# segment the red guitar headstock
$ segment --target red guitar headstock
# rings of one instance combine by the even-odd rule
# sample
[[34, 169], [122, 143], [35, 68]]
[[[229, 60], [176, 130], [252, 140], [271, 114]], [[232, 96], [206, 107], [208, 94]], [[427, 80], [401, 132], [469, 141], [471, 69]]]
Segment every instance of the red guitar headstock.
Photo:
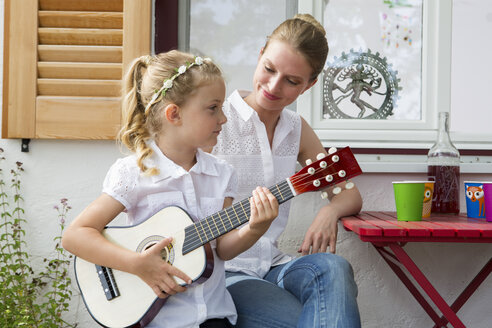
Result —
[[314, 191], [342, 182], [363, 173], [349, 147], [345, 147], [326, 156], [320, 159], [320, 154], [317, 161], [305, 166], [298, 172], [288, 179], [297, 195], [305, 192]]

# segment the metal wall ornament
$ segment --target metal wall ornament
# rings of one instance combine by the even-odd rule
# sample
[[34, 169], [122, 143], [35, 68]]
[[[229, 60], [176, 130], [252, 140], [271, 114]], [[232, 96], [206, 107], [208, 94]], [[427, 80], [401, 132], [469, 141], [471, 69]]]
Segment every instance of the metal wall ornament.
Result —
[[333, 63], [328, 63], [324, 71], [323, 84], [323, 116], [327, 119], [386, 119], [393, 114], [398, 98], [398, 92], [402, 89], [399, 85], [400, 79], [396, 78], [398, 72], [392, 69], [392, 64], [388, 64], [386, 57], [381, 58], [377, 51], [374, 55], [369, 48], [366, 53], [360, 50], [356, 53], [353, 49], [348, 53], [343, 52], [340, 58], [334, 57]]

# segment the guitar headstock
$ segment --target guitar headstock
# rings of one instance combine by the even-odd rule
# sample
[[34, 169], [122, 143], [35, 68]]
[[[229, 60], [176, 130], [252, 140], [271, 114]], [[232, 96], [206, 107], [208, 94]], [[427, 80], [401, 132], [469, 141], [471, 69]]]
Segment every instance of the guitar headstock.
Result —
[[[309, 163], [298, 172], [288, 179], [297, 194], [322, 189], [340, 183], [363, 173], [349, 147], [338, 150], [334, 149], [330, 149], [329, 153], [326, 157], [324, 154], [319, 154], [316, 162]], [[346, 188], [352, 188], [354, 184], [348, 183]], [[335, 195], [342, 190], [334, 190]]]

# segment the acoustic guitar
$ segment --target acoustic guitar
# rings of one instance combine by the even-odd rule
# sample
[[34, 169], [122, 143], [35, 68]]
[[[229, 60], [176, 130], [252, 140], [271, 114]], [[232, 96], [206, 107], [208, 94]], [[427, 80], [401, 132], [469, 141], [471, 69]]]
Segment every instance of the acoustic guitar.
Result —
[[[174, 237], [172, 243], [162, 250], [163, 259], [188, 275], [196, 283], [203, 283], [213, 272], [213, 254], [208, 242], [246, 223], [250, 217], [249, 199], [245, 199], [199, 221], [194, 222], [184, 210], [174, 206], [166, 207], [141, 223], [133, 226], [108, 226], [103, 231], [103, 236], [113, 243], [136, 252], [142, 252], [168, 236]], [[158, 298], [152, 289], [136, 275], [91, 263], [76, 256], [74, 262], [76, 280], [87, 309], [94, 320], [103, 327], [143, 327], [151, 321], [167, 300]], [[319, 154], [316, 162], [307, 165], [291, 177], [269, 188], [280, 204], [285, 202], [298, 195], [310, 191], [315, 191], [344, 181], [363, 173], [349, 147], [345, 147], [328, 155]], [[336, 194], [341, 191], [341, 187], [335, 187], [332, 192]], [[348, 189], [354, 186], [351, 181], [344, 185]], [[182, 285], [187, 284], [175, 276], [176, 281]], [[324, 192], [321, 197], [327, 197]]]

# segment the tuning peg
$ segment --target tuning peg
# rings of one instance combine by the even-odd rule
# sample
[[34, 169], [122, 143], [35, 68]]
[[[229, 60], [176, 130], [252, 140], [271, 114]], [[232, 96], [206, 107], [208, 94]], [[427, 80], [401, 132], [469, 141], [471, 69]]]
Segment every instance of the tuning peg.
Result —
[[316, 157], [318, 161], [319, 160], [320, 160], [324, 158], [325, 157], [327, 156], [323, 153], [319, 153], [319, 155], [318, 153]]
[[351, 189], [356, 185], [352, 182], [348, 182], [347, 184], [346, 182], [345, 189]]
[[312, 164], [312, 160], [311, 159], [307, 159], [306, 162], [307, 167], [308, 165]]
[[321, 161], [320, 163], [320, 167], [324, 169], [325, 168], [327, 167], [327, 163], [325, 161]]
[[313, 174], [315, 173], [315, 169], [312, 167], [311, 166], [308, 170], [308, 173], [312, 175]]
[[346, 172], [344, 170], [340, 170], [338, 173], [339, 177], [343, 177], [342, 178], [346, 176]]
[[339, 156], [337, 155], [333, 155], [331, 159], [332, 159], [333, 162], [338, 162], [339, 160]]
[[336, 195], [338, 194], [343, 190], [339, 187], [335, 187], [333, 190], [333, 194], [334, 194]]
[[330, 149], [329, 147], [328, 154], [332, 154], [336, 152], [337, 152], [337, 148], [333, 147], [331, 147]]
[[333, 181], [333, 176], [331, 175], [327, 175], [325, 178], [326, 181], [329, 182]]
[[313, 184], [315, 187], [319, 187], [321, 183], [320, 182], [319, 180], [315, 180], [314, 179]]
[[321, 195], [322, 200], [323, 199], [327, 199], [328, 197], [328, 193], [326, 192], [322, 192]]

